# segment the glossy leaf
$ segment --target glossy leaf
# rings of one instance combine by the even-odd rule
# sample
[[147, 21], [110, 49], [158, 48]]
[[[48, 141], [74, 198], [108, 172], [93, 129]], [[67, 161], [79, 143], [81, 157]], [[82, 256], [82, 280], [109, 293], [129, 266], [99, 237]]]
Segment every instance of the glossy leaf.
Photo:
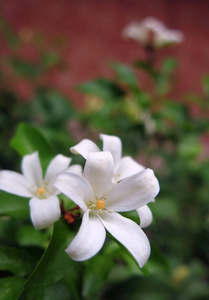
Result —
[[72, 237], [71, 234], [70, 229], [65, 222], [62, 220], [54, 224], [54, 230], [53, 235], [48, 247], [42, 257], [39, 263], [36, 268], [27, 281], [25, 286], [26, 290], [30, 289], [34, 289], [37, 287], [41, 288], [42, 287], [47, 286], [61, 279], [72, 267], [72, 262], [70, 258], [65, 251]]
[[180, 142], [178, 147], [179, 155], [186, 159], [194, 159], [201, 153], [202, 149], [202, 145], [201, 145], [199, 137], [195, 135], [186, 135]]
[[206, 95], [207, 97], [209, 94], [209, 75], [205, 75], [202, 79], [202, 83], [204, 92]]
[[30, 256], [26, 250], [8, 246], [1, 246], [0, 249], [0, 270], [7, 271], [8, 271], [16, 275], [23, 276], [28, 275], [33, 269], [33, 264], [32, 260]]
[[21, 246], [38, 246], [44, 248], [48, 245], [50, 231], [50, 227], [49, 229], [44, 231], [42, 230], [34, 230], [34, 228], [31, 223], [31, 225], [24, 225], [17, 229], [16, 234], [16, 238], [18, 242]]
[[147, 263], [147, 266], [151, 274], [155, 271], [157, 275], [157, 273], [163, 270], [163, 271], [167, 272], [169, 269], [169, 264], [167, 260], [165, 255], [160, 251], [157, 246], [152, 243], [151, 244], [151, 254], [149, 259]]
[[0, 278], [0, 299], [3, 300], [18, 300], [23, 288], [24, 283], [24, 279], [23, 279], [19, 277], [11, 276], [13, 277]]
[[105, 256], [105, 254], [98, 254], [91, 259], [87, 261], [86, 262], [86, 267], [84, 275], [83, 287], [82, 294], [83, 298], [87, 300], [87, 299], [91, 300], [92, 299], [96, 300], [97, 299], [101, 299], [101, 294], [103, 289], [104, 289], [107, 279], [108, 276], [114, 266], [115, 263], [113, 257], [109, 256]]
[[145, 276], [149, 276], [149, 271], [146, 265], [144, 265], [141, 269], [139, 266], [136, 260], [132, 255], [127, 249], [127, 248], [122, 245], [124, 244], [122, 244], [116, 239], [108, 232], [107, 231], [107, 236], [109, 236], [112, 240], [116, 242], [116, 244], [121, 248], [115, 248], [111, 255], [116, 255], [117, 258], [119, 258], [119, 257], [125, 261], [128, 265], [133, 265], [133, 262], [136, 270], [137, 268], [137, 273], [139, 270], [139, 272], [141, 271]]
[[42, 65], [47, 69], [53, 67], [57, 66], [61, 63], [62, 59], [59, 54], [60, 53], [53, 52], [55, 51], [52, 51], [44, 53], [43, 54], [41, 58]]
[[18, 75], [22, 77], [31, 78], [36, 78], [39, 74], [40, 76], [40, 71], [41, 71], [39, 67], [38, 66], [34, 64], [29, 61], [24, 60], [16, 58], [12, 58], [10, 63], [17, 74]]
[[23, 123], [21, 123], [18, 127], [15, 135], [12, 139], [11, 142], [11, 146], [22, 156], [32, 153], [39, 150], [39, 154], [42, 165], [44, 169], [45, 169], [49, 162], [53, 157], [53, 152], [51, 146], [47, 140], [37, 128], [27, 124]]
[[50, 127], [48, 128], [52, 128], [60, 131], [61, 127], [65, 124], [65, 122], [74, 116], [75, 116], [75, 111], [72, 104], [71, 104], [69, 100], [59, 93], [46, 88], [39, 88], [36, 92], [34, 99], [32, 103], [32, 107], [34, 111], [38, 112], [39, 116], [42, 121], [42, 125], [43, 124]]
[[108, 101], [108, 100], [115, 99], [115, 100], [123, 96], [125, 94], [124, 93], [113, 81], [106, 79], [101, 79], [97, 79], [96, 80], [87, 82], [79, 85], [77, 88], [80, 92], [91, 95], [95, 95], [104, 99]]
[[28, 202], [29, 200], [25, 198], [16, 196], [16, 195], [9, 194], [5, 192], [0, 192], [0, 216], [10, 216], [15, 218], [22, 219], [29, 218], [29, 207]]
[[154, 79], [154, 80], [157, 79], [158, 73], [150, 63], [146, 61], [138, 60], [140, 61], [137, 61], [135, 62], [135, 66], [139, 68], [143, 71], [147, 73], [150, 77]]
[[175, 69], [177, 66], [177, 61], [173, 58], [167, 58], [163, 61], [162, 66], [162, 72], [165, 73], [169, 74], [170, 73], [175, 70]]
[[118, 79], [132, 87], [136, 88], [138, 85], [138, 80], [135, 73], [134, 72], [130, 67], [124, 64], [119, 63], [115, 62], [111, 65], [114, 70], [115, 71], [118, 78]]

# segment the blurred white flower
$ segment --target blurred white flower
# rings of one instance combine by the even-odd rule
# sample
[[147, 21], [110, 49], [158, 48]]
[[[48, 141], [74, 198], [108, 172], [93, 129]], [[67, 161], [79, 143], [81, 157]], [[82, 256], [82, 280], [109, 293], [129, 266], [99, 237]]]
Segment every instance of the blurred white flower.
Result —
[[180, 43], [183, 41], [184, 37], [183, 33], [181, 31], [177, 30], [172, 30], [166, 27], [162, 22], [158, 20], [153, 17], [147, 17], [141, 22], [133, 22], [126, 26], [123, 31], [122, 34], [124, 38], [130, 38], [140, 43], [144, 46], [151, 46], [154, 48], [160, 48], [171, 44]]
[[13, 171], [5, 170], [0, 171], [0, 190], [2, 190], [19, 196], [31, 198], [29, 202], [31, 219], [33, 224], [36, 229], [43, 229], [50, 226], [60, 218], [61, 211], [60, 210], [59, 200], [57, 196], [59, 192], [53, 185], [57, 173], [65, 170], [74, 172], [81, 173], [81, 167], [77, 165], [68, 168], [71, 161], [71, 159], [60, 154], [54, 157], [47, 168], [44, 179], [43, 180], [42, 170], [39, 157], [38, 152], [34, 152], [34, 153], [24, 156], [21, 164], [22, 174]]
[[105, 229], [125, 247], [133, 256], [141, 267], [145, 264], [150, 254], [150, 247], [148, 239], [142, 230], [135, 222], [120, 215], [118, 212], [130, 211], [145, 205], [159, 193], [159, 184], [152, 170], [148, 169], [144, 170], [121, 181], [117, 184], [113, 184], [114, 171], [115, 173], [113, 157], [109, 151], [101, 152], [88, 152], [83, 174], [83, 177], [72, 173], [63, 172], [58, 174], [54, 185], [59, 190], [75, 202], [80, 207], [83, 214], [82, 223], [80, 228], [77, 234], [66, 250], [71, 258], [78, 261], [82, 261], [90, 258], [96, 254], [100, 250], [104, 243], [106, 235]]
[[[103, 143], [103, 151], [108, 151], [112, 154], [114, 163], [114, 183], [117, 183], [124, 179], [128, 177], [138, 173], [145, 169], [144, 167], [135, 161], [129, 156], [122, 157], [122, 143], [119, 137], [104, 134], [100, 134], [100, 138], [102, 139]], [[71, 152], [75, 154], [80, 154], [86, 159], [90, 152], [99, 152], [100, 150], [96, 144], [90, 140], [85, 139], [73, 147], [70, 148]], [[147, 205], [143, 210], [140, 208], [136, 210], [138, 214], [140, 219], [140, 226], [144, 228], [150, 225], [152, 221], [152, 215], [151, 211]], [[154, 199], [150, 199], [150, 201], [154, 201]]]

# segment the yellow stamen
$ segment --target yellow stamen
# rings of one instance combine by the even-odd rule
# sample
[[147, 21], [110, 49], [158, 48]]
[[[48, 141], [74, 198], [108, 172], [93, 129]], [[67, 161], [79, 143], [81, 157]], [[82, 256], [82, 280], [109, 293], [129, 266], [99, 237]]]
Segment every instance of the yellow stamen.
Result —
[[38, 189], [38, 193], [39, 195], [43, 195], [45, 191], [45, 189], [41, 187], [39, 188]]
[[96, 205], [98, 209], [104, 209], [105, 207], [105, 201], [101, 199], [99, 199], [98, 201], [97, 199]]

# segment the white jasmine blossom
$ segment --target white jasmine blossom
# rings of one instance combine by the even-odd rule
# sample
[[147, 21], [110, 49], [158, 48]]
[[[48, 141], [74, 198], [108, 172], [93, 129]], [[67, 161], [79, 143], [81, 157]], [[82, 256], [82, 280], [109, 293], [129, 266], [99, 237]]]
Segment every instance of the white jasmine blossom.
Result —
[[[104, 134], [100, 134], [100, 138], [102, 139], [103, 143], [103, 151], [108, 151], [112, 154], [114, 163], [114, 183], [117, 183], [126, 178], [144, 170], [145, 168], [141, 165], [135, 161], [129, 156], [122, 157], [122, 143], [119, 137]], [[85, 139], [73, 147], [70, 148], [71, 152], [75, 154], [80, 154], [86, 159], [90, 152], [99, 152], [100, 150], [96, 144], [90, 140]], [[147, 204], [145, 208], [140, 207], [136, 209], [140, 219], [140, 227], [144, 228], [150, 225], [152, 221], [152, 213]], [[150, 199], [150, 201], [154, 201], [154, 199]]]
[[[159, 191], [159, 184], [152, 170], [148, 169], [144, 170], [126, 178], [117, 184], [112, 183], [115, 171], [114, 160], [119, 158], [117, 152], [114, 157], [109, 151], [88, 151], [84, 168], [83, 177], [76, 174], [64, 172], [58, 174], [54, 186], [80, 206], [83, 216], [81, 226], [77, 234], [66, 250], [70, 257], [75, 260], [80, 261], [88, 259], [95, 255], [101, 248], [104, 244], [106, 233], [105, 229], [122, 244], [124, 245], [133, 256], [141, 267], [145, 264], [150, 254], [150, 247], [148, 239], [142, 230], [135, 222], [120, 215], [118, 212], [130, 211], [137, 208], [142, 207], [155, 197]], [[96, 150], [94, 143], [88, 143], [89, 147], [88, 150], [92, 149]], [[85, 153], [88, 148], [83, 148]]]
[[59, 192], [53, 185], [57, 173], [65, 170], [68, 171], [72, 171], [77, 173], [81, 173], [81, 167], [77, 165], [68, 168], [68, 167], [72, 159], [59, 154], [53, 158], [48, 167], [45, 174], [45, 178], [43, 178], [41, 165], [38, 152], [34, 152], [34, 153], [24, 156], [21, 164], [22, 174], [13, 171], [5, 170], [0, 171], [0, 190], [2, 190], [19, 196], [31, 198], [29, 202], [31, 219], [33, 224], [36, 229], [43, 229], [50, 226], [59, 219], [61, 214], [58, 196]]
[[123, 37], [133, 39], [140, 43], [144, 46], [146, 46], [150, 45], [155, 48], [160, 48], [170, 44], [179, 43], [183, 41], [184, 37], [182, 32], [178, 30], [172, 30], [167, 28], [162, 22], [158, 20], [153, 17], [147, 17], [141, 22], [133, 22], [126, 26], [122, 33]]

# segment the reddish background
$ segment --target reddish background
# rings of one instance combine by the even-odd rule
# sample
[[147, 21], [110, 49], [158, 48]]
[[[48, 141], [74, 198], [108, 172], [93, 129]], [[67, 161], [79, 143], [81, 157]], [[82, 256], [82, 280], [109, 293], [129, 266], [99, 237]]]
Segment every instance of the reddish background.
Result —
[[[209, 73], [209, 57], [208, 53], [209, 45], [209, 0], [154, 0], [150, 1], [146, 0], [43, 0], [8, 0], [1, 3], [1, 13], [4, 19], [10, 23], [15, 30], [20, 31], [27, 28], [44, 32], [49, 39], [57, 35], [61, 35], [66, 37], [66, 43], [63, 53], [65, 57], [66, 64], [66, 68], [65, 72], [52, 72], [47, 80], [54, 86], [57, 87], [69, 96], [74, 95], [74, 86], [78, 83], [100, 76], [110, 76], [111, 72], [109, 68], [108, 63], [113, 60], [124, 62], [131, 62], [140, 56], [144, 55], [143, 51], [140, 46], [133, 41], [126, 41], [122, 39], [121, 34], [122, 29], [130, 22], [136, 20], [140, 20], [148, 16], [153, 16], [163, 21], [169, 28], [182, 30], [185, 35], [185, 41], [181, 45], [177, 45], [167, 50], [162, 50], [160, 55], [168, 54], [176, 56], [179, 60], [178, 77], [176, 91], [178, 95], [190, 91], [201, 92], [201, 78], [204, 74]], [[25, 49], [26, 56], [33, 57], [33, 51]], [[4, 47], [0, 47], [0, 53], [5, 51]], [[47, 39], [45, 42], [47, 48]]]

